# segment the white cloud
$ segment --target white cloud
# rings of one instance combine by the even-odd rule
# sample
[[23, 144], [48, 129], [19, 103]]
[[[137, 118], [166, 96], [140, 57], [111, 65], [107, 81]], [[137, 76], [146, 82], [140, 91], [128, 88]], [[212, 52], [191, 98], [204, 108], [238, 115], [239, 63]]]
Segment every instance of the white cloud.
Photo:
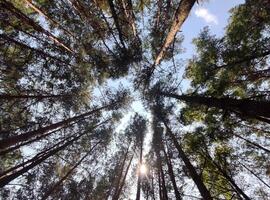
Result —
[[218, 24], [218, 20], [216, 16], [210, 13], [207, 9], [203, 8], [197, 8], [195, 11], [195, 15], [200, 18], [202, 18], [205, 22], [210, 24], [212, 23], [217, 25]]

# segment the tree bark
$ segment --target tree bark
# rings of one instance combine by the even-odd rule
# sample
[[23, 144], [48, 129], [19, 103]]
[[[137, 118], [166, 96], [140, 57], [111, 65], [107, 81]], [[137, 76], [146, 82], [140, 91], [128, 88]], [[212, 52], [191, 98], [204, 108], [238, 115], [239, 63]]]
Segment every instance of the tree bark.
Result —
[[177, 33], [187, 18], [192, 8], [196, 1], [197, 0], [181, 0], [177, 9], [174, 15], [174, 18], [168, 34], [163, 44], [159, 53], [156, 57], [154, 63], [151, 68], [152, 68], [152, 70], [151, 74], [152, 74], [156, 66], [160, 63], [163, 58], [165, 53], [169, 47], [173, 42]]
[[60, 179], [50, 190], [48, 190], [42, 198], [42, 200], [46, 200], [52, 193], [53, 191], [59, 187], [60, 187], [60, 186], [71, 174], [83, 161], [96, 147], [97, 145], [101, 143], [101, 140], [97, 142], [83, 157], [68, 171], [65, 176]]
[[238, 193], [246, 200], [251, 200], [244, 192], [235, 182], [232, 177], [229, 176], [227, 172], [220, 167], [220, 165], [213, 160], [210, 155], [205, 155], [206, 159], [208, 159], [219, 171], [223, 176], [225, 178], [226, 178], [235, 190]]
[[9, 137], [0, 141], [0, 149], [4, 149], [12, 146], [17, 144], [17, 143], [26, 141], [32, 138], [39, 136], [57, 128], [59, 128], [63, 127], [68, 124], [75, 121], [83, 119], [103, 109], [107, 108], [113, 104], [108, 104], [110, 105], [103, 106], [93, 110], [80, 115], [52, 124], [48, 126], [43, 127], [39, 129], [27, 132], [22, 134]]
[[164, 154], [165, 160], [167, 164], [168, 170], [169, 175], [174, 189], [175, 197], [176, 200], [180, 200], [182, 199], [176, 183], [175, 176], [173, 170], [172, 164], [170, 158], [167, 154], [165, 150], [164, 145], [162, 145], [162, 150]]
[[256, 148], [263, 150], [268, 153], [270, 153], [270, 150], [265, 148], [265, 147], [262, 146], [257, 143], [251, 141], [245, 138], [244, 138], [241, 136], [235, 133], [230, 133], [236, 137], [240, 138], [241, 139], [254, 146], [254, 147], [258, 147]]
[[143, 146], [143, 142], [141, 142], [140, 147], [140, 151], [139, 166], [138, 164], [139, 168], [138, 175], [137, 183], [137, 187], [136, 200], [140, 200], [141, 186], [141, 178], [140, 167], [142, 163], [142, 154], [143, 148], [142, 150]]
[[167, 133], [168, 135], [172, 140], [177, 150], [178, 150], [179, 156], [183, 161], [189, 172], [189, 174], [193, 180], [197, 187], [200, 193], [204, 200], [210, 200], [214, 199], [212, 198], [210, 193], [204, 184], [201, 178], [194, 167], [185, 153], [182, 149], [181, 145], [177, 142], [177, 140], [165, 121], [166, 120], [162, 120], [167, 130]]
[[119, 22], [118, 18], [114, 5], [113, 0], [107, 0], [108, 3], [110, 8], [111, 13], [115, 23], [115, 25], [119, 34], [119, 39], [121, 44], [124, 49], [126, 49], [126, 47], [124, 41], [123, 35]]
[[270, 185], [268, 184], [261, 178], [255, 173], [250, 169], [243, 164], [241, 162], [240, 165], [241, 165], [248, 171], [252, 174], [261, 182], [270, 189]]
[[[0, 188], [4, 186], [10, 182], [28, 171], [41, 163], [48, 158], [54, 155], [61, 150], [62, 150], [66, 147], [72, 144], [83, 136], [87, 134], [88, 132], [86, 131], [80, 134], [81, 135], [75, 136], [73, 135], [68, 137], [49, 148], [40, 153], [39, 153], [31, 159], [11, 168], [0, 174]], [[102, 122], [93, 127], [93, 129], [109, 121], [107, 120], [106, 120]], [[66, 141], [67, 139], [68, 141], [61, 146], [58, 146], [62, 143]]]
[[41, 56], [43, 58], [49, 58], [63, 64], [76, 68], [75, 66], [70, 64], [67, 62], [62, 60], [47, 53], [39, 49], [36, 49], [27, 45], [12, 38], [4, 34], [0, 34], [0, 38], [2, 38], [7, 41], [10, 42], [14, 43], [14, 44], [19, 46], [25, 49], [29, 49], [30, 50], [37, 53], [37, 55]]
[[112, 200], [116, 200], [120, 197], [116, 196], [118, 195], [118, 190], [119, 192], [121, 182], [122, 176], [124, 169], [127, 157], [128, 157], [129, 147], [129, 145], [124, 155], [124, 157], [122, 163], [121, 162], [119, 173], [117, 177], [116, 176], [115, 192], [112, 198]]
[[65, 33], [74, 38], [76, 37], [71, 33], [71, 32], [66, 29], [59, 23], [50, 17], [43, 11], [35, 5], [34, 4], [34, 3], [28, 0], [24, 0], [26, 4], [34, 10], [40, 15], [44, 17], [50, 22], [54, 25], [61, 28]]
[[114, 200], [118, 200], [120, 196], [125, 183], [128, 172], [131, 165], [131, 163], [133, 159], [133, 155], [134, 156], [133, 154], [129, 162], [123, 178], [118, 191], [117, 190], [117, 195], [116, 193], [115, 198], [112, 199]]
[[253, 118], [266, 122], [269, 120], [269, 124], [270, 122], [270, 102], [268, 101], [258, 101], [247, 99], [236, 99], [224, 97], [225, 98], [207, 97], [201, 96], [179, 95], [171, 93], [161, 92], [159, 94], [164, 96], [173, 98], [184, 101], [188, 103], [202, 105], [204, 105], [208, 107], [213, 107], [238, 113], [245, 117]]
[[26, 24], [32, 27], [33, 27], [33, 29], [39, 32], [43, 33], [49, 38], [57, 44], [62, 47], [66, 50], [72, 53], [73, 51], [52, 34], [48, 31], [46, 30], [41, 26], [35, 22], [30, 18], [23, 13], [18, 9], [11, 3], [5, 0], [2, 0], [2, 2], [0, 4], [3, 7], [8, 10], [12, 13], [20, 20]]
[[0, 94], [0, 99], [8, 100], [19, 99], [41, 99], [58, 98], [69, 98], [72, 96], [67, 94], [53, 95], [25, 95], [21, 94], [23, 95], [18, 95], [4, 94]]
[[160, 165], [160, 169], [161, 179], [162, 183], [161, 181], [162, 187], [162, 192], [163, 198], [164, 200], [168, 200], [168, 194], [166, 186], [165, 177], [163, 169], [161, 163]]

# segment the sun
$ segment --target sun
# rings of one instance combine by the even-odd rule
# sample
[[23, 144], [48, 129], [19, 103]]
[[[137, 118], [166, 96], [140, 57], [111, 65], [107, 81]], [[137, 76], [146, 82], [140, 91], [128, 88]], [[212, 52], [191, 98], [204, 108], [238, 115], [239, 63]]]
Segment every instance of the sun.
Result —
[[141, 164], [140, 167], [140, 173], [141, 175], [145, 175], [147, 172], [147, 168], [145, 164]]

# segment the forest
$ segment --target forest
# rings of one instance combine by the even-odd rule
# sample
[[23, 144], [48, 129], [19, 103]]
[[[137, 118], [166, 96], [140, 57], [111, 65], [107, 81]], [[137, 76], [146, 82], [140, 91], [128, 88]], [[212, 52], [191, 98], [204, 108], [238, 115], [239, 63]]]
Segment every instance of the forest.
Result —
[[[220, 200], [270, 200], [270, 0], [264, 0], [91, 0], [0, 0], [0, 200], [7, 200]], [[222, 33], [216, 34], [211, 25], [203, 24], [194, 38], [192, 32], [197, 27], [189, 22], [206, 13], [206, 9], [199, 13], [195, 11], [201, 6], [205, 8], [214, 4], [219, 8], [232, 1], [237, 2], [227, 12]], [[213, 17], [208, 14], [208, 22]], [[192, 36], [191, 43], [187, 38]]]

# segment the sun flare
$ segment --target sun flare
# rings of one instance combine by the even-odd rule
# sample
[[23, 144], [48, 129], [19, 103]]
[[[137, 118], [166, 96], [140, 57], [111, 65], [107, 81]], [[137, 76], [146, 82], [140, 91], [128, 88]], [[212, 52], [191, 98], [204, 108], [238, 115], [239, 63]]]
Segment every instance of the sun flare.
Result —
[[145, 175], [147, 173], [147, 169], [146, 165], [142, 164], [140, 167], [140, 174]]

